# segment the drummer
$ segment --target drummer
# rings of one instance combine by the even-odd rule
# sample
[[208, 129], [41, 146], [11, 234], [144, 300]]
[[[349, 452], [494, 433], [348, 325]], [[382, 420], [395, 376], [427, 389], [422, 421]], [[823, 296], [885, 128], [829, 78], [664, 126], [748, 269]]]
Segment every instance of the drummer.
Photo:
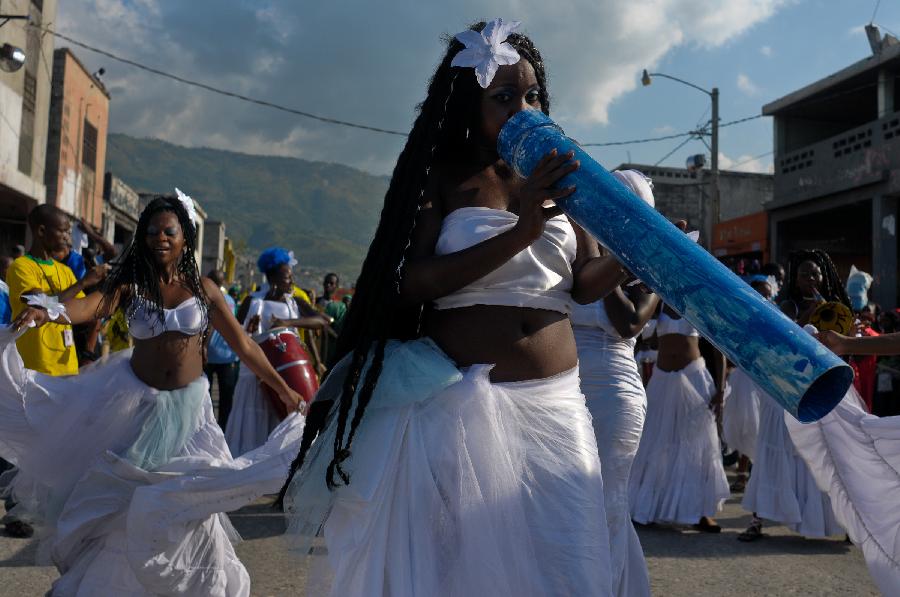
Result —
[[[279, 246], [264, 251], [256, 263], [266, 279], [268, 288], [261, 296], [248, 296], [240, 306], [237, 317], [249, 334], [256, 336], [277, 328], [291, 328], [295, 334], [297, 328], [320, 330], [329, 334], [334, 334], [327, 317], [317, 313], [303, 314], [293, 296], [293, 278], [292, 267], [297, 264], [291, 253]], [[269, 434], [280, 421], [280, 416], [266, 395], [258, 378], [247, 367], [241, 366], [238, 380], [234, 393], [232, 410], [225, 429], [226, 440], [233, 456], [237, 457], [265, 443]]]

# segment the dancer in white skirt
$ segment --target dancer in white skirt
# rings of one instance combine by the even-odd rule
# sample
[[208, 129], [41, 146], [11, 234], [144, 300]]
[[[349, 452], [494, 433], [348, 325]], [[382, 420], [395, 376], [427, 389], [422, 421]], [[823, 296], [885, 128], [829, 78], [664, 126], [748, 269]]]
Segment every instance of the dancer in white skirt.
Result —
[[[730, 487], [731, 491], [740, 493], [745, 489], [750, 462], [755, 458], [756, 443], [759, 430], [760, 410], [760, 395], [756, 385], [742, 369], [735, 367], [728, 375], [726, 395], [723, 412], [722, 432], [723, 438], [729, 449], [738, 451], [739, 457], [736, 480]], [[748, 283], [769, 301], [779, 292], [774, 277], [757, 275], [750, 277]]]
[[[258, 269], [265, 275], [269, 288], [262, 297], [248, 296], [238, 310], [237, 318], [244, 323], [245, 329], [252, 335], [260, 334], [274, 328], [298, 328], [330, 331], [327, 319], [323, 315], [303, 316], [292, 294], [294, 285], [292, 267], [297, 263], [288, 251], [278, 246], [264, 251], [257, 260]], [[266, 394], [259, 379], [247, 365], [242, 364], [234, 394], [232, 410], [225, 431], [225, 437], [232, 455], [237, 457], [264, 444], [271, 432], [281, 421], [280, 415]]]
[[570, 155], [548, 154], [524, 181], [495, 152], [498, 132], [510, 117], [524, 109], [550, 110], [543, 62], [529, 38], [514, 32], [518, 24], [496, 21], [466, 30], [449, 43], [394, 172], [374, 240], [370, 248], [339, 340], [338, 355], [343, 357], [320, 391], [322, 399], [337, 399], [330, 423], [310, 450], [297, 456], [299, 471], [285, 491], [293, 539], [303, 547], [322, 528], [328, 551], [320, 584], [311, 580], [311, 593], [345, 596], [611, 595], [609, 545], [600, 466], [590, 415], [579, 386], [577, 349], [568, 315], [572, 301], [594, 303], [629, 278], [615, 259], [599, 256], [598, 244], [546, 201], [569, 196], [573, 188], [555, 188], [555, 183], [578, 167]]
[[664, 305], [656, 327], [659, 344], [658, 361], [647, 387], [648, 408], [644, 431], [632, 469], [629, 495], [632, 520], [644, 524], [658, 522], [693, 524], [702, 532], [720, 532], [721, 527], [712, 519], [730, 493], [723, 467], [716, 425], [716, 414], [721, 412], [724, 384], [724, 357], [716, 351], [716, 382], [711, 376], [699, 351], [699, 334], [691, 325]]
[[[628, 480], [632, 463], [640, 441], [646, 410], [646, 397], [634, 352], [637, 336], [654, 313], [659, 303], [658, 295], [643, 292], [643, 287], [632, 286], [616, 289], [599, 302], [574, 306], [571, 316], [578, 352], [581, 385], [591, 416], [603, 473], [605, 505], [609, 530], [613, 593], [621, 597], [650, 595], [650, 584], [642, 548], [629, 514], [628, 495]], [[654, 202], [650, 180], [636, 170], [613, 171], [617, 179], [652, 206]]]
[[[223, 512], [236, 509], [277, 488], [301, 439], [304, 419], [298, 412], [288, 417], [265, 445], [237, 460], [232, 459], [212, 412], [207, 380], [202, 374], [202, 343], [209, 325], [216, 329], [243, 360], [274, 388], [292, 410], [303, 404], [267, 362], [261, 350], [244, 334], [215, 283], [200, 277], [193, 257], [196, 239], [192, 200], [184, 196], [154, 198], [141, 214], [133, 242], [100, 291], [59, 305], [52, 296], [32, 295], [26, 308], [0, 336], [0, 454], [19, 468], [12, 489], [22, 514], [35, 522], [42, 536], [40, 555], [55, 564], [61, 575], [54, 583], [51, 595], [212, 595], [226, 597], [250, 595], [250, 579], [230, 544], [237, 536]], [[24, 368], [13, 341], [19, 331], [63, 316], [75, 324], [111, 314], [118, 307], [124, 308], [136, 346], [83, 370], [80, 375], [66, 378], [49, 377]]]

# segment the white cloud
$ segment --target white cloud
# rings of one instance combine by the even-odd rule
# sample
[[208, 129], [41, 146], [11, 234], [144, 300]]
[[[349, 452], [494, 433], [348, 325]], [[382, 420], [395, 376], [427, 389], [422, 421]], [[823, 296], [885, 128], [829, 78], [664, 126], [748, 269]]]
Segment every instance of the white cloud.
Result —
[[674, 133], [676, 129], [672, 126], [668, 124], [659, 126], [652, 129], [652, 133], [659, 135], [665, 135], [669, 134]]
[[[290, 0], [268, 0], [259, 3], [204, 0], [165, 3], [158, 0], [69, 0], [59, 3], [57, 25], [60, 31], [125, 57], [206, 83], [320, 115], [406, 131], [443, 50], [441, 35], [459, 31], [480, 15], [509, 15], [523, 21], [524, 28], [540, 48], [549, 72], [554, 116], [575, 134], [608, 122], [610, 106], [637, 87], [642, 68], [655, 69], [678, 47], [713, 49], [726, 45], [774, 14], [790, 0], [575, 0], [565, 3], [548, 3], [535, 0], [461, 0], [451, 3], [368, 2], [360, 0], [299, 6]], [[76, 48], [90, 68], [107, 67], [106, 79], [113, 90], [111, 130], [194, 145], [212, 141], [239, 151], [246, 147], [294, 155], [390, 171], [403, 139], [320, 124], [281, 112], [221, 97], [137, 70]], [[655, 90], [662, 102], [668, 90]], [[290, 137], [302, 125], [305, 134]]]
[[719, 151], [719, 167], [723, 170], [732, 170], [745, 172], [762, 173], [766, 173], [770, 174], [774, 173], [774, 165], [771, 154], [766, 156], [758, 157], [747, 155], [740, 155], [733, 159]]
[[738, 89], [748, 95], [756, 95], [761, 91], [758, 87], [748, 76], [743, 73], [738, 73], [736, 84]]
[[865, 25], [861, 24], [850, 28], [847, 32], [847, 36], [852, 37], [859, 35], [865, 35]]
[[760, 52], [763, 56], [770, 57], [773, 55], [773, 51], [771, 47], [767, 45], [765, 45], [760, 48]]

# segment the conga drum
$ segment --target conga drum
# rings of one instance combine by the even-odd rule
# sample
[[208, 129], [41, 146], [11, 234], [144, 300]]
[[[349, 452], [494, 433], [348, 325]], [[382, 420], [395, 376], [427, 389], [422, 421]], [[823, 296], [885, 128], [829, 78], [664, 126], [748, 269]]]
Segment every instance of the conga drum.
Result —
[[[278, 327], [254, 336], [254, 340], [259, 344], [268, 360], [273, 367], [292, 389], [301, 395], [307, 404], [311, 402], [319, 386], [317, 377], [312, 365], [311, 359], [303, 343], [294, 329], [286, 327]], [[264, 388], [276, 411], [283, 420], [288, 415], [287, 408], [272, 388], [263, 382]]]

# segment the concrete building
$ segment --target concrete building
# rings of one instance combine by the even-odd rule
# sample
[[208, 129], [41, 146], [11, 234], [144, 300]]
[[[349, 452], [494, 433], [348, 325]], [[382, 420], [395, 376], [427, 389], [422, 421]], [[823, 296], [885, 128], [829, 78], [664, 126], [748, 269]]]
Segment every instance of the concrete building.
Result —
[[46, 174], [47, 201], [78, 218], [83, 218], [96, 227], [102, 227], [105, 164], [110, 96], [98, 77], [92, 75], [67, 47], [53, 52], [53, 82], [47, 147]]
[[808, 85], [762, 107], [763, 114], [774, 118], [775, 189], [773, 202], [768, 205], [770, 242], [776, 259], [785, 262], [791, 250], [819, 248], [829, 252], [842, 275], [846, 276], [851, 264], [872, 273], [877, 280], [869, 296], [885, 307], [897, 307], [898, 292], [897, 283], [898, 247], [896, 234], [900, 188], [900, 114], [896, 112], [900, 90], [900, 46], [891, 38], [885, 40], [870, 26], [873, 54], [825, 78]]
[[[51, 95], [53, 36], [41, 34], [39, 29], [27, 26], [25, 20], [11, 20], [0, 27], [0, 44], [8, 43], [25, 51], [25, 62], [23, 67], [12, 73], [0, 70], [0, 255], [8, 255], [16, 244], [26, 244], [26, 216], [33, 207], [46, 201], [45, 174], [48, 116]], [[14, 15], [30, 15], [32, 25], [39, 26], [56, 20], [57, 0], [5, 0], [2, 4], [2, 13]]]
[[140, 195], [132, 189], [122, 180], [107, 171], [105, 176], [103, 198], [104, 196], [104, 207], [102, 233], [106, 239], [114, 244], [120, 253], [130, 242], [135, 232], [140, 211]]
[[201, 272], [204, 276], [213, 269], [225, 269], [225, 249], [226, 243], [225, 224], [220, 221], [209, 220], [205, 222], [203, 237], [203, 259], [201, 265]]
[[[687, 169], [637, 164], [622, 164], [616, 169], [637, 169], [652, 179], [657, 210], [671, 220], [687, 219], [689, 230], [701, 230], [701, 243], [708, 248], [715, 248], [715, 242], [711, 243], [710, 238], [715, 238], [712, 223], [712, 208], [709, 187], [709, 171], [701, 169], [691, 171]], [[719, 176], [720, 200], [720, 218], [723, 223], [763, 211], [763, 205], [773, 198], [773, 175], [721, 170]], [[718, 256], [735, 254], [727, 252]]]

